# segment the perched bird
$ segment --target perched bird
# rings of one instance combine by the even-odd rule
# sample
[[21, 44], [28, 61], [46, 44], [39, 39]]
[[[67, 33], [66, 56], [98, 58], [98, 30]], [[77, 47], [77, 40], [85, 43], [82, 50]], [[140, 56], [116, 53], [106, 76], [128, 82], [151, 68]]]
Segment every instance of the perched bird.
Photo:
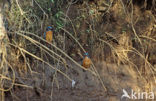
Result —
[[49, 26], [46, 28], [46, 32], [44, 34], [44, 38], [45, 38], [47, 42], [51, 43], [52, 42], [53, 34], [53, 27]]
[[89, 54], [87, 53], [85, 53], [85, 56], [83, 60], [82, 66], [87, 69], [88, 68], [91, 66], [91, 61], [89, 57]]

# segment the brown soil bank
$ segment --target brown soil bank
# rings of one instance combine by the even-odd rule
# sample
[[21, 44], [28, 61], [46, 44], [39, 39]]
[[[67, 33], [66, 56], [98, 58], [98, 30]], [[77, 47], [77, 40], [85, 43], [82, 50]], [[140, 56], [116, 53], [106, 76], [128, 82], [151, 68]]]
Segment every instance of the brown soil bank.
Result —
[[[6, 93], [6, 101], [37, 101], [88, 101], [130, 101], [130, 99], [123, 98], [122, 100], [121, 99], [122, 94], [123, 96], [123, 89], [124, 89], [130, 94], [132, 89], [136, 92], [145, 92], [145, 90], [148, 94], [151, 90], [156, 94], [156, 89], [154, 85], [155, 84], [150, 81], [153, 79], [152, 76], [148, 82], [145, 79], [140, 77], [130, 66], [126, 65], [122, 65], [118, 66], [115, 64], [107, 64], [106, 62], [102, 62], [97, 64], [97, 69], [107, 91], [105, 91], [101, 84], [101, 82], [96, 78], [98, 77], [87, 71], [84, 71], [78, 67], [73, 64], [69, 64], [69, 68], [68, 69], [62, 68], [61, 70], [66, 72], [69, 77], [76, 81], [75, 87], [73, 89], [72, 87], [72, 83], [65, 77], [59, 73], [56, 74], [54, 70], [52, 70], [50, 66], [45, 65], [44, 71], [42, 65], [37, 69], [39, 69], [38, 74], [34, 73], [31, 75], [29, 75], [19, 79], [18, 80], [17, 82], [22, 85], [23, 84], [28, 85], [28, 87], [15, 86], [11, 92], [12, 93]], [[141, 101], [144, 101], [144, 99], [141, 99]], [[60, 68], [62, 67], [57, 67]], [[137, 97], [139, 100], [138, 96]]]
[[[12, 0], [8, 4], [11, 11], [4, 11], [4, 24], [7, 31], [7, 37], [3, 42], [6, 48], [4, 54], [0, 54], [2, 58], [0, 60], [0, 78], [1, 76], [0, 85], [0, 99], [1, 97], [8, 101], [130, 101], [134, 98], [130, 94], [136, 92], [135, 100], [145, 101], [146, 99], [150, 101], [149, 96], [152, 91], [156, 98], [156, 76], [155, 78], [156, 70], [156, 11], [155, 0], [75, 0]], [[83, 55], [86, 50], [88, 52], [93, 63], [89, 70], [83, 70], [81, 66]], [[50, 25], [53, 26], [53, 40], [51, 44], [46, 43], [43, 37], [46, 27]], [[129, 98], [121, 98], [126, 92], [130, 95]], [[75, 80], [75, 86], [72, 88], [72, 80]], [[140, 92], [146, 92], [145, 95]]]

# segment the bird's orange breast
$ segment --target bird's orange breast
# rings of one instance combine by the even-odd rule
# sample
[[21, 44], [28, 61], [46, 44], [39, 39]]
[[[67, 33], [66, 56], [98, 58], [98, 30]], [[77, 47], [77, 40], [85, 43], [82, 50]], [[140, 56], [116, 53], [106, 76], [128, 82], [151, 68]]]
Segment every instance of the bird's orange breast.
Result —
[[51, 31], [47, 31], [46, 34], [46, 39], [48, 42], [52, 42], [53, 32]]
[[85, 57], [83, 61], [83, 62], [82, 66], [86, 68], [89, 68], [91, 65], [91, 60], [87, 57]]

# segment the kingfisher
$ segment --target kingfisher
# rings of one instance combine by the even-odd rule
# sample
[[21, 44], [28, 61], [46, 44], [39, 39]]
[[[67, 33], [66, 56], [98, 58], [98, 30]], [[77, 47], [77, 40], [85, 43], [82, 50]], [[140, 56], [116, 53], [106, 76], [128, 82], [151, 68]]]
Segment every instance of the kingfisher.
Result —
[[52, 42], [53, 34], [53, 27], [52, 26], [48, 26], [46, 29], [46, 32], [44, 34], [44, 40], [45, 38], [47, 42], [51, 43]]
[[82, 66], [87, 69], [91, 66], [91, 59], [89, 58], [89, 54], [87, 52], [84, 54], [85, 56], [83, 60]]

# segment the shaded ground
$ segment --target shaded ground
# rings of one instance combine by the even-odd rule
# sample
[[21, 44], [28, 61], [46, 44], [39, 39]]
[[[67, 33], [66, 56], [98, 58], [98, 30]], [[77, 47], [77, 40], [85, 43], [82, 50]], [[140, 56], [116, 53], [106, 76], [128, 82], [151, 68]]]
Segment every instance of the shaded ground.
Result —
[[[118, 66], [114, 64], [107, 64], [104, 62], [102, 62], [97, 64], [97, 69], [103, 81], [106, 88], [107, 88], [107, 92], [105, 92], [99, 80], [91, 73], [87, 71], [84, 71], [78, 67], [73, 64], [70, 64], [68, 69], [62, 68], [61, 66], [61, 70], [66, 72], [68, 76], [76, 81], [76, 84], [74, 88], [71, 87], [71, 83], [69, 80], [59, 73], [57, 73], [56, 79], [55, 77], [56, 82], [53, 82], [54, 78], [54, 70], [50, 69], [51, 68], [45, 65], [44, 68], [45, 66], [44, 70], [42, 65], [40, 65], [38, 69], [37, 74], [33, 74], [28, 76], [24, 76], [23, 78], [17, 79], [18, 83], [27, 85], [34, 88], [15, 86], [14, 87], [12, 91], [11, 89], [11, 95], [10, 92], [6, 93], [6, 101], [14, 101], [12, 100], [19, 101], [83, 101], [121, 101], [121, 95], [123, 94], [122, 89], [126, 89], [127, 91], [131, 91], [131, 89], [138, 91], [139, 88], [142, 91], [147, 90], [145, 83], [145, 80], [141, 79], [138, 79], [138, 74], [135, 73], [129, 66], [123, 65]], [[131, 101], [129, 100], [123, 99], [122, 101]]]

